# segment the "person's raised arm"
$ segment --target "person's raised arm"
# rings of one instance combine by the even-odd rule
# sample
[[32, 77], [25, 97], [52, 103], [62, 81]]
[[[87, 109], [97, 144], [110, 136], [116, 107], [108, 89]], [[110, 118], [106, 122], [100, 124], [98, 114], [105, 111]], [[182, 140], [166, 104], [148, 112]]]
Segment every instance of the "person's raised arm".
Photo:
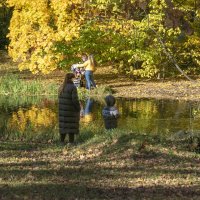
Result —
[[85, 61], [84, 63], [80, 64], [76, 64], [77, 67], [85, 67], [89, 64], [89, 60]]

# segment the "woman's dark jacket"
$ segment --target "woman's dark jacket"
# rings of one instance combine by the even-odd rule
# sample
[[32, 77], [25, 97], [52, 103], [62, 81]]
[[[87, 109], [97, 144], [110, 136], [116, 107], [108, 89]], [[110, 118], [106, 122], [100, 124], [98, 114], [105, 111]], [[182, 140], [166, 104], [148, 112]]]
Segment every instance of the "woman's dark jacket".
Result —
[[80, 111], [80, 105], [77, 92], [77, 88], [73, 83], [72, 81], [65, 86], [64, 90], [60, 92], [59, 97], [59, 128], [60, 134], [77, 134], [79, 133], [79, 129]]
[[104, 120], [105, 127], [106, 129], [110, 129], [117, 128], [117, 122], [119, 117], [119, 113], [116, 107], [113, 106], [113, 107], [106, 106], [102, 111], [103, 118]]

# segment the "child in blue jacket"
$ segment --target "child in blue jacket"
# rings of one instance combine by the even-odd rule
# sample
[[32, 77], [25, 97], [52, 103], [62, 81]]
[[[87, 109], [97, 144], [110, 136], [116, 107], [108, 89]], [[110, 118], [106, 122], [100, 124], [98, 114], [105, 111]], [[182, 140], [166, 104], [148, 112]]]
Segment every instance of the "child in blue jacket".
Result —
[[105, 97], [106, 107], [103, 108], [102, 113], [104, 121], [105, 127], [107, 129], [112, 129], [117, 128], [117, 122], [119, 117], [119, 113], [118, 109], [114, 106], [116, 101], [114, 96], [110, 95], [109, 95]]

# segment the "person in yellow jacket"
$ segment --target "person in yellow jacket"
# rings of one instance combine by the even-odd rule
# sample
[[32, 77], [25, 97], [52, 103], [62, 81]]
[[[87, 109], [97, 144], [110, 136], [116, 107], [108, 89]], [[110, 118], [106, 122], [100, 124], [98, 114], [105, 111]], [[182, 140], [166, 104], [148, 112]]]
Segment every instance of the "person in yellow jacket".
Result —
[[77, 67], [83, 67], [85, 68], [85, 72], [86, 86], [87, 89], [90, 90], [92, 86], [95, 87], [96, 87], [96, 83], [95, 85], [93, 74], [95, 70], [96, 64], [95, 60], [94, 59], [93, 55], [86, 56], [88, 55], [83, 55], [82, 60], [85, 62], [82, 64], [77, 64]]

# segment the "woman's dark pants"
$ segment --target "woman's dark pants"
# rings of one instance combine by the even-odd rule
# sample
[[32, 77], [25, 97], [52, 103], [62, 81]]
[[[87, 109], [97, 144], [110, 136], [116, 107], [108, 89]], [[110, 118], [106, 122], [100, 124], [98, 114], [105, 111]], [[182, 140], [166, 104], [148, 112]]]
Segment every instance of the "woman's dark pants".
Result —
[[[70, 135], [69, 136], [69, 143], [73, 143], [74, 141], [74, 133], [67, 134]], [[62, 143], [64, 143], [66, 135], [66, 134], [60, 134], [60, 139]]]

